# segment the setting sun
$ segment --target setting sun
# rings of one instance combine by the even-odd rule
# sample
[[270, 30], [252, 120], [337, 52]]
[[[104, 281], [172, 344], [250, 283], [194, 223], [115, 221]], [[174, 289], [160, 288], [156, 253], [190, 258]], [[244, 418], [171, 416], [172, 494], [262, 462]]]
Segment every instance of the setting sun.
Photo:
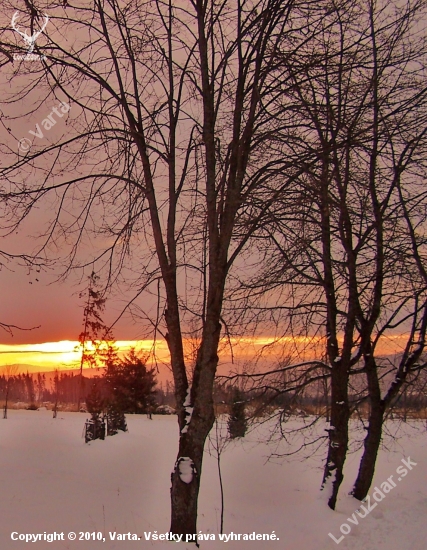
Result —
[[[22, 365], [22, 371], [50, 371], [57, 368], [61, 370], [67, 369], [80, 368], [81, 350], [79, 350], [77, 341], [64, 340], [57, 342], [49, 342], [37, 344], [26, 344], [10, 345], [0, 344], [0, 366], [11, 364], [17, 364]], [[117, 341], [116, 343], [119, 353], [127, 353], [132, 347], [143, 352], [148, 352], [152, 351], [154, 343], [152, 340], [143, 340], [139, 341]], [[156, 349], [159, 360], [168, 360], [167, 348], [165, 343], [161, 341], [156, 343]]]

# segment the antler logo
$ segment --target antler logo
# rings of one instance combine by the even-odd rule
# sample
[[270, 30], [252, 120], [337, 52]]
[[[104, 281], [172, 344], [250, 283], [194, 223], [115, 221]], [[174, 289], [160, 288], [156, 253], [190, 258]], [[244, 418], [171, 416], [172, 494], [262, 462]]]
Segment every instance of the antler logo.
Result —
[[32, 53], [34, 49], [35, 43], [40, 34], [44, 31], [48, 22], [49, 18], [47, 15], [43, 15], [45, 20], [42, 28], [38, 32], [34, 32], [30, 37], [25, 30], [25, 32], [20, 31], [16, 24], [19, 14], [19, 12], [15, 12], [12, 19], [11, 23], [12, 27], [17, 33], [21, 35], [25, 42], [28, 46], [28, 54]]

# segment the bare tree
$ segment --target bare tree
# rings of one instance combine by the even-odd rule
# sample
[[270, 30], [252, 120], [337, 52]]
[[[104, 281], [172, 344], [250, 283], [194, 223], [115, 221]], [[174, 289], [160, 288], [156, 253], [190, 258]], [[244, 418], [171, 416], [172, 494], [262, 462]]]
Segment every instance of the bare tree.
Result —
[[55, 400], [53, 408], [53, 418], [56, 419], [57, 417], [58, 408], [59, 390], [59, 370], [55, 368], [53, 382], [54, 400]]
[[[424, 319], [425, 283], [420, 279], [414, 259], [403, 252], [411, 248], [409, 233], [403, 226], [397, 183], [406, 171], [413, 179], [414, 171], [407, 159], [415, 147], [425, 164], [425, 142], [426, 102], [425, 75], [426, 46], [416, 21], [425, 13], [424, 2], [406, 3], [398, 7], [350, 0], [331, 5], [317, 33], [300, 47], [298, 61], [282, 56], [283, 76], [276, 82], [283, 92], [281, 118], [293, 117], [296, 131], [277, 136], [278, 141], [293, 141], [301, 150], [301, 159], [309, 159], [304, 147], [317, 156], [317, 163], [305, 164], [297, 185], [273, 205], [258, 232], [260, 247], [266, 259], [261, 275], [238, 286], [250, 290], [252, 307], [257, 299], [256, 321], [271, 322], [279, 336], [286, 332], [311, 338], [313, 343], [322, 340], [331, 372], [331, 412], [328, 453], [322, 486], [328, 485], [328, 506], [335, 508], [349, 443], [348, 424], [353, 405], [349, 398], [350, 377], [358, 372], [366, 375], [371, 410], [362, 466], [365, 491], [371, 482], [384, 419], [383, 408], [392, 396], [381, 401], [379, 364], [375, 359], [382, 338], [394, 330], [412, 324], [406, 349], [391, 394], [399, 390], [402, 373], [416, 364], [424, 344]], [[406, 187], [406, 193], [425, 204], [414, 186]], [[277, 305], [277, 291], [282, 293], [282, 302]]]
[[5, 396], [5, 400], [3, 418], [7, 419], [8, 402], [11, 388], [13, 382], [13, 378], [17, 373], [19, 369], [19, 365], [5, 365], [2, 370], [2, 375], [6, 381]]
[[221, 465], [221, 457], [230, 442], [230, 439], [228, 435], [227, 424], [221, 416], [216, 416], [213, 429], [209, 435], [209, 443], [207, 448], [207, 452], [216, 458], [220, 491], [220, 501], [221, 505], [220, 512], [220, 526], [219, 531], [222, 535], [224, 531], [224, 514], [225, 510], [224, 493], [224, 488]]
[[[170, 353], [180, 430], [179, 449], [172, 477], [172, 534], [196, 534], [197, 505], [205, 441], [214, 422], [212, 390], [218, 361], [218, 349], [224, 321], [223, 306], [228, 276], [259, 221], [250, 215], [249, 202], [257, 200], [270, 205], [294, 177], [290, 168], [288, 177], [264, 186], [265, 163], [273, 163], [266, 144], [270, 136], [267, 80], [273, 78], [277, 49], [284, 32], [293, 32], [291, 16], [294, 1], [218, 2], [197, 0], [176, 5], [169, 2], [133, 0], [124, 3], [114, 0], [96, 0], [64, 8], [51, 5], [47, 45], [37, 42], [34, 52], [43, 51], [47, 58], [39, 65], [34, 63], [24, 87], [4, 103], [33, 99], [32, 110], [40, 101], [59, 97], [72, 103], [66, 135], [48, 147], [35, 143], [28, 154], [17, 157], [12, 149], [5, 153], [10, 162], [0, 172], [11, 191], [3, 195], [13, 227], [29, 214], [36, 203], [49, 200], [53, 215], [40, 251], [47, 254], [48, 247], [64, 236], [71, 249], [64, 275], [73, 267], [99, 266], [109, 287], [116, 283], [136, 288], [134, 300], [153, 291], [158, 297], [151, 311], [147, 305], [140, 314], [166, 339]], [[198, 344], [191, 377], [183, 345], [186, 335]], [[100, 248], [91, 258], [82, 256], [80, 245], [89, 233]], [[275, 157], [274, 163], [292, 166], [293, 160]], [[19, 84], [19, 75], [7, 65], [12, 82]], [[37, 10], [30, 23], [36, 22], [42, 11]], [[11, 45], [3, 42], [2, 51]]]

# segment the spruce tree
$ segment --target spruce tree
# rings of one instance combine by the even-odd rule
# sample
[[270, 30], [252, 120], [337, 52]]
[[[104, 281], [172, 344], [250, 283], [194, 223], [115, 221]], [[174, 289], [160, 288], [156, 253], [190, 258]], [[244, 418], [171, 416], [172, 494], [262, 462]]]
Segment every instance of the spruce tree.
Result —
[[231, 413], [229, 417], [228, 424], [228, 429], [230, 438], [232, 439], [245, 436], [247, 428], [247, 422], [245, 414], [245, 404], [242, 393], [239, 389], [235, 388], [233, 392], [233, 399], [231, 407]]
[[137, 353], [135, 349], [131, 349], [130, 353], [123, 359], [116, 362], [110, 362], [107, 366], [105, 377], [109, 388], [109, 393], [111, 402], [117, 410], [128, 413], [141, 414], [148, 413], [156, 407], [155, 392], [156, 380], [154, 370], [147, 368], [145, 358]]
[[106, 299], [102, 297], [102, 293], [98, 288], [99, 282], [99, 278], [93, 271], [89, 277], [86, 303], [83, 316], [83, 329], [78, 338], [79, 343], [76, 349], [81, 352], [80, 369], [80, 386], [78, 396], [78, 410], [80, 410], [80, 404], [84, 391], [83, 370], [85, 366], [90, 368], [99, 367], [101, 363], [105, 362], [114, 346], [114, 338], [110, 330], [105, 324], [101, 316], [105, 308]]
[[102, 382], [99, 377], [92, 380], [91, 388], [86, 398], [86, 404], [88, 412], [91, 414], [91, 419], [86, 422], [86, 426], [85, 443], [95, 439], [105, 439], [105, 421], [103, 415], [105, 404], [105, 399], [102, 395]]
[[109, 402], [107, 406], [107, 411], [105, 416], [107, 421], [107, 436], [117, 435], [118, 431], [120, 430], [125, 432], [128, 431], [127, 425], [126, 418], [123, 411], [119, 410], [114, 402]]

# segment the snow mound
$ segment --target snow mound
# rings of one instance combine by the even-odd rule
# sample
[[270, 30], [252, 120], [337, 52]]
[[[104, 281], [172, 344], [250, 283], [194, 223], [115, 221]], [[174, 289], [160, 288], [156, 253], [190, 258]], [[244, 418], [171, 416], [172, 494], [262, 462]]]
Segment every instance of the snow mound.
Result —
[[194, 463], [190, 457], [180, 457], [177, 461], [178, 470], [180, 478], [183, 482], [188, 484], [192, 482], [196, 469]]

